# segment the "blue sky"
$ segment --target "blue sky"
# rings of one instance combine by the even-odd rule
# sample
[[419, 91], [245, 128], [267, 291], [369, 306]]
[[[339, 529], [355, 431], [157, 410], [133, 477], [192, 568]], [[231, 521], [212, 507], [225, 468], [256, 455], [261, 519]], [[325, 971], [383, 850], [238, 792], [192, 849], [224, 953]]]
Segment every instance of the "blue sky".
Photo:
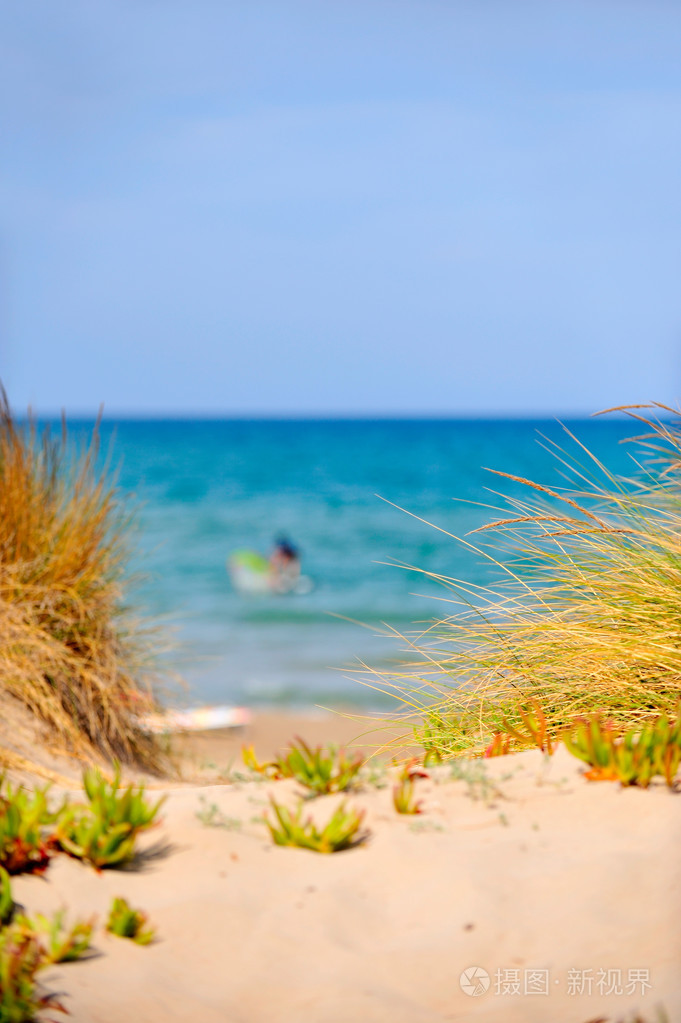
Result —
[[3, 198], [0, 374], [15, 406], [88, 413], [104, 402], [108, 413], [289, 414], [503, 414], [588, 412], [619, 401], [681, 400], [681, 4], [654, 2], [359, 0], [243, 0], [63, 0], [59, 3], [0, 4], [0, 182]]

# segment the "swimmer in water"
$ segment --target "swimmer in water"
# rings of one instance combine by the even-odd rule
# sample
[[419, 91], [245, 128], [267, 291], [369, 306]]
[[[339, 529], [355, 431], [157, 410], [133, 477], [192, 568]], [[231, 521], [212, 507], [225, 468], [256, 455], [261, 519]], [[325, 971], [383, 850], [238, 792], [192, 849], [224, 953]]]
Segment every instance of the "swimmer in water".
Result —
[[281, 536], [276, 539], [274, 548], [269, 560], [272, 583], [272, 588], [280, 592], [287, 592], [292, 589], [300, 578], [301, 567], [299, 550], [285, 537]]

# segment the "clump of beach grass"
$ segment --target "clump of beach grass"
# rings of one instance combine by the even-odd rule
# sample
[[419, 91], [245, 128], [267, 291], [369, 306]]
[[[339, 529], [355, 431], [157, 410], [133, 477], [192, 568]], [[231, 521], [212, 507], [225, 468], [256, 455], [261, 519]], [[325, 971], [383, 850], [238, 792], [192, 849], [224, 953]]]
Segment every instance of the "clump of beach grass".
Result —
[[67, 436], [65, 423], [59, 436], [38, 430], [34, 422], [19, 423], [13, 415], [4, 391], [0, 391], [0, 691], [18, 699], [49, 727], [53, 746], [89, 756], [96, 752], [154, 770], [163, 763], [159, 742], [139, 728], [138, 713], [154, 707], [150, 684], [152, 655], [157, 638], [125, 605], [125, 587], [130, 519], [107, 468], [98, 463], [98, 427], [94, 429], [89, 446], [78, 451]]
[[[407, 720], [416, 721], [416, 736], [424, 748], [444, 757], [481, 753], [498, 732], [524, 732], [528, 714], [541, 712], [546, 740], [557, 739], [578, 716], [600, 714], [617, 728], [631, 727], [662, 714], [673, 714], [681, 693], [681, 434], [675, 410], [662, 405], [618, 407], [607, 411], [624, 413], [643, 425], [644, 434], [633, 438], [631, 478], [617, 477], [567, 429], [572, 455], [550, 441], [566, 485], [548, 486], [497, 471], [497, 475], [524, 487], [527, 497], [505, 499], [507, 510], [482, 530], [483, 542], [461, 541], [497, 568], [500, 582], [488, 588], [435, 576], [449, 588], [454, 612], [432, 623], [424, 632], [407, 640], [415, 656], [389, 676], [373, 672], [367, 681], [375, 688], [398, 697]], [[493, 542], [484, 539], [493, 530]]]

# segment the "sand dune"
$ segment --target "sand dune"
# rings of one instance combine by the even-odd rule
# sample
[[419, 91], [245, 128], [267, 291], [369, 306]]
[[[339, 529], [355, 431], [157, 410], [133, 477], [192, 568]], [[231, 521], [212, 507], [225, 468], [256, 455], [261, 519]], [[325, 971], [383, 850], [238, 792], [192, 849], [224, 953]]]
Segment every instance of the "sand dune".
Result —
[[[155, 853], [137, 871], [96, 872], [62, 856], [55, 860], [45, 878], [17, 877], [14, 895], [32, 911], [68, 906], [70, 913], [105, 915], [112, 896], [121, 894], [149, 913], [158, 930], [158, 942], [146, 948], [97, 932], [98, 958], [54, 968], [44, 976], [49, 988], [63, 992], [73, 1023], [167, 1023], [192, 1020], [211, 1023], [346, 1023], [350, 1020], [408, 1023], [479, 1020], [491, 1023], [584, 1023], [601, 1015], [616, 1020], [635, 1009], [653, 1021], [655, 1005], [664, 1005], [670, 1021], [680, 1020], [681, 797], [656, 784], [646, 791], [584, 781], [577, 762], [560, 750], [548, 764], [537, 751], [473, 764], [469, 779], [452, 779], [448, 767], [436, 769], [437, 780], [419, 781], [426, 814], [402, 818], [393, 811], [389, 787], [362, 791], [348, 798], [365, 809], [371, 834], [364, 846], [329, 856], [273, 846], [260, 819], [270, 793], [292, 802], [298, 789], [292, 782], [171, 787], [162, 826], [146, 837], [145, 847]], [[491, 979], [488, 991], [476, 997], [462, 990], [460, 975], [472, 966], [484, 969]], [[201, 798], [217, 805], [236, 830], [206, 827], [197, 818]], [[310, 811], [323, 819], [340, 797], [311, 800]], [[592, 993], [577, 993], [578, 980], [586, 987], [590, 970]]]

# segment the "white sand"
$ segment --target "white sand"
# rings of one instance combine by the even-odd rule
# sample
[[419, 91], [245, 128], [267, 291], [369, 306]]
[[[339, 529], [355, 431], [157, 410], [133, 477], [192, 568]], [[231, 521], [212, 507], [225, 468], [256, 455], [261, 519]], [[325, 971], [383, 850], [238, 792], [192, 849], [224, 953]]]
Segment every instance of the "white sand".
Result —
[[[48, 988], [62, 992], [74, 1023], [170, 1023], [177, 1020], [219, 1023], [427, 1023], [476, 1020], [506, 1023], [584, 1023], [601, 1015], [616, 1020], [637, 1009], [652, 1022], [656, 1005], [664, 1004], [670, 1023], [681, 1020], [681, 796], [657, 784], [647, 791], [584, 781], [577, 762], [560, 749], [547, 769], [538, 751], [487, 761], [484, 768], [503, 793], [490, 801], [472, 798], [466, 781], [418, 782], [428, 812], [420, 817], [400, 817], [393, 810], [389, 788], [352, 794], [348, 801], [366, 809], [371, 838], [364, 846], [331, 856], [273, 846], [262, 824], [251, 821], [262, 812], [268, 792], [291, 803], [297, 790], [293, 782], [173, 788], [160, 826], [142, 844], [171, 843], [171, 851], [137, 871], [108, 871], [100, 874], [65, 857], [57, 857], [45, 878], [17, 877], [14, 896], [29, 909], [47, 911], [65, 904], [72, 915], [97, 913], [102, 924], [112, 897], [119, 894], [149, 913], [158, 930], [158, 941], [149, 948], [97, 932], [98, 959], [53, 968], [44, 975]], [[620, 970], [625, 993], [630, 970], [648, 970], [651, 987], [643, 994], [598, 994], [599, 971]], [[513, 985], [515, 970], [523, 990], [526, 970], [548, 971], [548, 994], [495, 994], [495, 975]], [[240, 831], [204, 827], [196, 818], [200, 794], [243, 823]], [[491, 977], [490, 991], [479, 997], [467, 996], [460, 987], [460, 973], [473, 965], [485, 968]], [[568, 994], [568, 970], [592, 970], [594, 994]], [[314, 814], [323, 819], [339, 799], [333, 795], [309, 803]]]

